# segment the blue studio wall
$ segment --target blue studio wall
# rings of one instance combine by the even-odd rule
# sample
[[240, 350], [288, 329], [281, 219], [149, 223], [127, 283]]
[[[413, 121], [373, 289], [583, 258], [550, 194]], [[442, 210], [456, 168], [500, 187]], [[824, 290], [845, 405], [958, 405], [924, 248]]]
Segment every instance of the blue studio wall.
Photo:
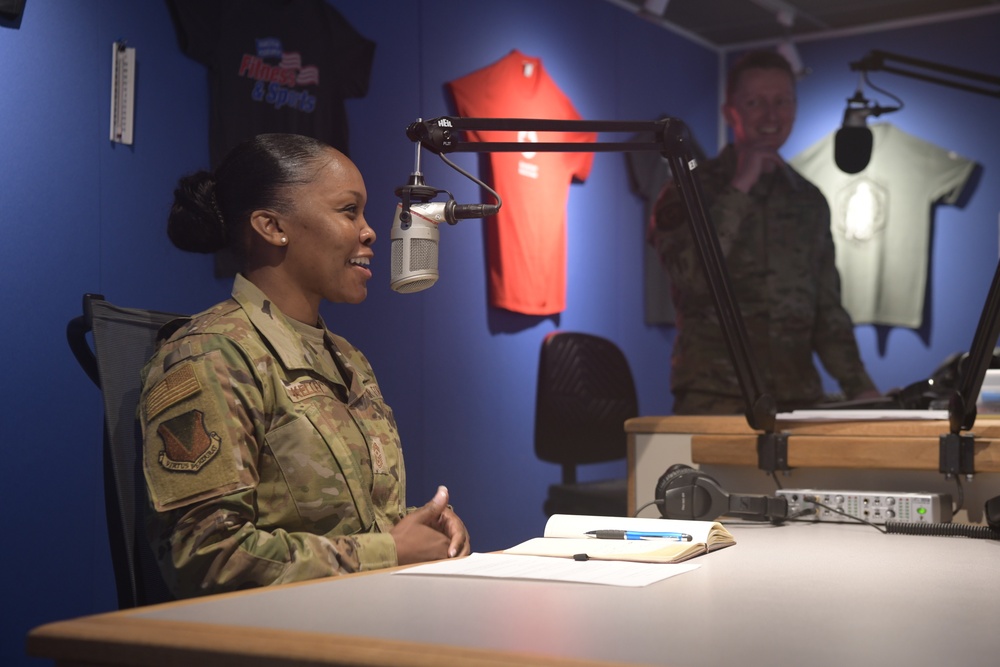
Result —
[[[367, 180], [369, 221], [379, 234], [368, 300], [359, 306], [325, 306], [324, 318], [368, 354], [400, 424], [408, 466], [410, 504], [424, 503], [438, 483], [446, 483], [479, 551], [498, 549], [540, 533], [544, 522], [541, 507], [547, 485], [558, 478], [558, 467], [536, 461], [532, 448], [535, 373], [540, 340], [554, 328], [582, 330], [609, 337], [622, 346], [634, 369], [643, 414], [669, 414], [669, 359], [673, 329], [644, 324], [642, 304], [642, 202], [630, 193], [623, 155], [598, 153], [588, 180], [570, 188], [568, 306], [558, 317], [532, 318], [487, 308], [482, 221], [472, 220], [441, 230], [441, 279], [430, 291], [399, 296], [388, 288], [389, 232], [398, 188], [413, 169], [413, 148], [403, 131], [413, 119], [449, 114], [444, 83], [495, 61], [515, 48], [539, 58], [585, 119], [649, 120], [665, 112], [685, 119], [709, 153], [716, 147], [719, 53], [655, 26], [604, 0], [509, 0], [496, 4], [451, 0], [333, 0], [353, 26], [378, 44], [368, 96], [349, 102], [352, 155]], [[164, 220], [178, 176], [207, 166], [207, 80], [204, 68], [180, 54], [165, 5], [159, 0], [28, 0], [19, 24], [0, 23], [0, 117], [5, 131], [0, 166], [2, 308], [8, 323], [0, 332], [7, 373], [1, 431], [7, 467], [0, 493], [9, 543], [0, 551], [7, 576], [0, 633], [0, 665], [33, 664], [23, 653], [27, 630], [48, 621], [114, 609], [115, 597], [103, 510], [100, 396], [68, 352], [65, 323], [79, 312], [82, 292], [100, 292], [118, 304], [194, 313], [228, 295], [230, 281], [213, 278], [211, 259], [174, 250], [164, 235]], [[905, 130], [980, 161], [986, 168], [977, 194], [965, 209], [941, 208], [936, 219], [931, 293], [932, 321], [923, 333], [896, 329], [881, 337], [870, 327], [857, 328], [863, 355], [884, 390], [926, 374], [947, 354], [966, 348], [996, 262], [999, 146], [990, 126], [998, 101], [895, 78], [882, 84], [905, 98], [907, 109], [889, 118]], [[800, 86], [800, 122], [785, 153], [790, 156], [839, 126], [844, 101], [857, 83], [846, 64], [873, 47], [986, 71], [996, 61], [1000, 17], [988, 16], [798, 44], [813, 73]], [[138, 50], [135, 145], [110, 145], [107, 134], [111, 42], [122, 37]], [[480, 201], [478, 188], [425, 153], [423, 169], [428, 184], [450, 190], [460, 202]], [[458, 164], [478, 174], [478, 157], [460, 154]], [[591, 474], [624, 474], [624, 464], [597, 467]]]

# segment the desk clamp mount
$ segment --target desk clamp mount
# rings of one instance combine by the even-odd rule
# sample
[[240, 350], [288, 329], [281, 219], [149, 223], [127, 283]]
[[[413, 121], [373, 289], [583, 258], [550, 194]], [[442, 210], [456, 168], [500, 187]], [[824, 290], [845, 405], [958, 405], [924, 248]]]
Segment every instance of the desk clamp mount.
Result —
[[960, 371], [959, 383], [949, 399], [948, 411], [950, 432], [939, 436], [939, 471], [949, 478], [960, 474], [971, 480], [975, 472], [974, 459], [975, 449], [974, 434], [962, 432], [972, 429], [977, 415], [976, 400], [980, 393], [986, 373], [992, 362], [1000, 330], [1000, 260], [997, 267], [967, 356]]
[[971, 480], [975, 472], [974, 459], [975, 451], [974, 434], [968, 432], [974, 425], [977, 414], [976, 399], [979, 395], [986, 372], [992, 362], [993, 354], [1000, 328], [1000, 261], [997, 268], [968, 354], [964, 360], [960, 372], [959, 384], [950, 397], [948, 406], [949, 432], [941, 435], [939, 439], [939, 471], [949, 479], [960, 474]]

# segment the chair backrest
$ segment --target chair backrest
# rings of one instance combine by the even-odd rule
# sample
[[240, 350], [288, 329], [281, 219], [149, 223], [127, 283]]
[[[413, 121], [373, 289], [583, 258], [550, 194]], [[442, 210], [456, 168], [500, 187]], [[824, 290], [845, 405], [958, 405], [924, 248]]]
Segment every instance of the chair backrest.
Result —
[[585, 333], [557, 331], [547, 335], [542, 344], [539, 362], [535, 424], [535, 455], [542, 460], [563, 465], [564, 482], [576, 481], [565, 477], [574, 474], [574, 465], [618, 460], [626, 456], [626, 437], [624, 421], [638, 415], [638, 405], [633, 377], [627, 360], [619, 348], [611, 340]]
[[[154, 353], [158, 331], [163, 325], [182, 316], [163, 312], [119, 307], [109, 303], [100, 295], [85, 294], [84, 299], [84, 314], [71, 320], [67, 327], [69, 345], [80, 364], [101, 390], [104, 409], [104, 472], [105, 502], [112, 559], [120, 608], [129, 608], [173, 599], [162, 580], [154, 554], [146, 538], [144, 519], [147, 497], [142, 465], [140, 428], [137, 419], [137, 408], [141, 387], [140, 370]], [[88, 331], [93, 339], [93, 350], [86, 339]]]

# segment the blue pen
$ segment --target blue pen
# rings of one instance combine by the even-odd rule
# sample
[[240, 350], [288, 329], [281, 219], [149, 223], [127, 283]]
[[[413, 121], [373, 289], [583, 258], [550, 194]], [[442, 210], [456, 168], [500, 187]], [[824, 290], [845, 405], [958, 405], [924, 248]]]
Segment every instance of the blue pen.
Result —
[[679, 541], [692, 541], [693, 537], [690, 534], [674, 532], [615, 530], [608, 529], [606, 530], [599, 530], [589, 531], [585, 534], [601, 539], [635, 540], [652, 539], [671, 539]]

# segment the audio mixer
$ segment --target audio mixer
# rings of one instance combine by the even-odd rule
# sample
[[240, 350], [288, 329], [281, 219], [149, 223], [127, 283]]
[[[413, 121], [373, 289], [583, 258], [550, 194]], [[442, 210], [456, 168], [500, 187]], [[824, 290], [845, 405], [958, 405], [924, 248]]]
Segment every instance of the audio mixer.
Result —
[[[787, 499], [789, 516], [808, 521], [846, 522], [851, 521], [850, 517], [878, 524], [894, 521], [921, 523], [949, 523], [952, 518], [951, 496], [947, 494], [929, 493], [861, 491], [803, 489], [784, 489], [776, 491], [776, 495]], [[816, 505], [810, 501], [814, 497], [824, 505], [841, 511], [847, 516]], [[796, 517], [801, 511], [815, 508], [815, 512]]]

